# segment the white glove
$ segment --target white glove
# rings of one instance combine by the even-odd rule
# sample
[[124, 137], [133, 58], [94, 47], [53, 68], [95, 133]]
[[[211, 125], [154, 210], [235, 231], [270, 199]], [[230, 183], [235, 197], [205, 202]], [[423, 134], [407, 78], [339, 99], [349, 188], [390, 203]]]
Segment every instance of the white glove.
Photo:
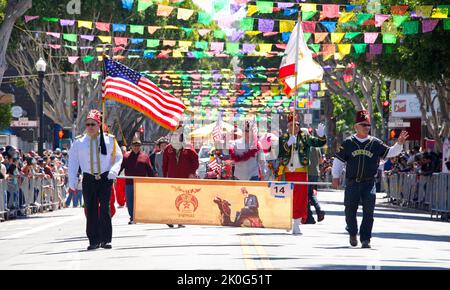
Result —
[[109, 180], [115, 180], [117, 176], [115, 176], [117, 175], [111, 172], [110, 171], [107, 177]]
[[316, 130], [318, 137], [323, 137], [325, 134], [325, 125], [321, 123], [318, 126], [318, 128]]
[[290, 136], [289, 140], [287, 141], [287, 145], [290, 146], [295, 143], [297, 138], [295, 137], [297, 136]]

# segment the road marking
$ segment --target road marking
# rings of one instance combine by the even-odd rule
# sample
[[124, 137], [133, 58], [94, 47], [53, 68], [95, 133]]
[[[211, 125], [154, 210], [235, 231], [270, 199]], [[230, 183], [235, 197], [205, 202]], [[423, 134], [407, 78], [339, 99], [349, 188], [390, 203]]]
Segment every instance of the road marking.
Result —
[[255, 247], [264, 268], [266, 270], [274, 269], [274, 268], [268, 257], [267, 253], [264, 248], [261, 244], [263, 243], [261, 241], [257, 236], [253, 235], [251, 236]]
[[0, 245], [3, 242], [10, 242], [7, 240], [13, 239], [20, 238], [25, 236], [43, 231], [52, 227], [54, 227], [68, 222], [82, 218], [85, 215], [80, 214], [79, 215], [70, 217], [65, 219], [41, 226], [28, 230], [17, 233], [9, 236], [3, 237], [1, 238], [4, 239], [0, 241]]
[[251, 249], [252, 247], [246, 242], [245, 237], [241, 236], [239, 237], [240, 241], [241, 247], [243, 254], [244, 262], [247, 270], [255, 270], [257, 269], [256, 265], [254, 261], [251, 257]]

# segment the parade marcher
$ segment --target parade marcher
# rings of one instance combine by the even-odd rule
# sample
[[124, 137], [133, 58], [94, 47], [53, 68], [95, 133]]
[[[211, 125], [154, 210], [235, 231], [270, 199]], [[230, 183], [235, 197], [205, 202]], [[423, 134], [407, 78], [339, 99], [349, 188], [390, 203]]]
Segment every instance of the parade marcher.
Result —
[[90, 244], [87, 249], [92, 250], [99, 248], [111, 249], [112, 232], [112, 228], [110, 207], [111, 191], [113, 183], [117, 176], [122, 162], [122, 153], [113, 135], [103, 133], [101, 114], [98, 110], [91, 110], [88, 114], [86, 120], [86, 133], [77, 137], [70, 150], [69, 155], [69, 190], [74, 193], [77, 189], [77, 176], [78, 170], [80, 167], [83, 175], [83, 197], [86, 210], [86, 218], [87, 220], [86, 231]]
[[[318, 138], [309, 134], [308, 129], [304, 128], [300, 129], [300, 124], [294, 114], [290, 114], [288, 118], [288, 133], [284, 134], [280, 139], [280, 147], [279, 156], [281, 160], [281, 164], [279, 170], [279, 175], [284, 175], [286, 181], [294, 181], [307, 182], [308, 178], [307, 171], [309, 163], [309, 152], [311, 147], [323, 147], [326, 143], [325, 126], [320, 123], [316, 131]], [[308, 186], [304, 184], [299, 185], [295, 183], [293, 195], [293, 217], [294, 223], [292, 232], [294, 235], [301, 234], [300, 227], [301, 218], [306, 220], [307, 216], [308, 194]]]
[[265, 161], [265, 156], [254, 130], [250, 122], [246, 122], [244, 137], [235, 141], [233, 147], [229, 151], [231, 160], [233, 160], [235, 165], [234, 174], [235, 179], [242, 180], [266, 180], [267, 169]]
[[[317, 193], [317, 185], [308, 185], [308, 198], [309, 202], [307, 206], [308, 214], [305, 224], [314, 224], [316, 223], [312, 214], [311, 206], [314, 206], [317, 216], [318, 222], [320, 222], [324, 219], [325, 213], [322, 209], [314, 192], [315, 190]], [[319, 166], [322, 161], [322, 155], [319, 148], [313, 147], [310, 151], [310, 155], [309, 157], [310, 163], [308, 167], [308, 182], [318, 182], [320, 174]]]
[[[146, 153], [141, 150], [142, 143], [136, 136], [131, 143], [132, 150], [124, 155], [123, 161], [121, 166], [120, 173], [124, 168], [126, 176], [153, 177], [154, 173], [149, 157]], [[134, 183], [132, 179], [126, 179], [125, 191], [126, 195], [126, 200], [128, 211], [130, 218], [129, 224], [134, 224]]]
[[[115, 184], [116, 193], [116, 197], [119, 208], [124, 207], [126, 202], [125, 188], [125, 184], [126, 182], [124, 178], [119, 178], [124, 175], [123, 171], [118, 177], [116, 180], [116, 186]], [[127, 150], [126, 146], [122, 146], [121, 148], [123, 156], [126, 154]]]
[[402, 131], [395, 146], [389, 147], [380, 140], [370, 135], [371, 122], [369, 113], [365, 110], [357, 111], [354, 127], [356, 134], [346, 139], [338, 149], [334, 161], [332, 171], [334, 188], [339, 187], [339, 177], [345, 163], [346, 167], [346, 173], [345, 180], [346, 184], [344, 201], [346, 222], [346, 229], [350, 236], [350, 242], [351, 246], [357, 246], [358, 243], [357, 238], [358, 229], [357, 220], [357, 212], [360, 202], [362, 202], [363, 210], [363, 217], [359, 232], [362, 248], [370, 248], [370, 242], [374, 218], [373, 219], [376, 197], [375, 177], [378, 169], [380, 158], [389, 158], [394, 157], [400, 154], [403, 148], [404, 143], [408, 137], [407, 131]]
[[[183, 128], [181, 124], [178, 129], [172, 134], [170, 139], [170, 143], [164, 151], [163, 158], [163, 177], [170, 178], [196, 178], [197, 175], [196, 172], [199, 166], [199, 160], [198, 155], [195, 150], [192, 149], [191, 146], [187, 146], [184, 137]], [[168, 224], [169, 228], [174, 226], [172, 224]], [[183, 225], [178, 225], [179, 227], [183, 227]]]
[[159, 177], [163, 177], [163, 160], [164, 152], [168, 145], [169, 145], [169, 141], [166, 137], [162, 137], [158, 139], [157, 143], [160, 149], [160, 151], [156, 153], [155, 158], [155, 168], [154, 166], [155, 175]]

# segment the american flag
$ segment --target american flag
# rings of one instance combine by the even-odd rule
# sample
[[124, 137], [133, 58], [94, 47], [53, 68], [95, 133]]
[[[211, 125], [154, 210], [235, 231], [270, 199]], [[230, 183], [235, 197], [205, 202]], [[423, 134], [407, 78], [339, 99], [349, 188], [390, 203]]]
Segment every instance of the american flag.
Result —
[[218, 163], [216, 158], [214, 158], [210, 160], [208, 164], [209, 171], [219, 171], [220, 169], [220, 165]]
[[218, 122], [214, 128], [212, 134], [213, 132], [213, 140], [216, 141], [220, 141], [221, 139], [221, 130], [219, 122]]
[[150, 118], [161, 126], [172, 131], [176, 130], [185, 108], [184, 104], [180, 100], [157, 86], [139, 73], [117, 62], [105, 58], [104, 65], [103, 96], [105, 100], [110, 99], [131, 107]]

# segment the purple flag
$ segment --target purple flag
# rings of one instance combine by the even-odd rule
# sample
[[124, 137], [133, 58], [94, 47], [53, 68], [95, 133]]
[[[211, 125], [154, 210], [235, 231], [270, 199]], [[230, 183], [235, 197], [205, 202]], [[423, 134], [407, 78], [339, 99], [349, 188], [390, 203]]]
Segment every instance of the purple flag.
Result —
[[253, 53], [255, 51], [256, 45], [257, 44], [244, 43], [243, 46], [242, 53]]
[[290, 8], [294, 6], [296, 4], [292, 3], [278, 3], [278, 8], [284, 9], [285, 8]]
[[272, 32], [274, 27], [274, 20], [266, 19], [259, 19], [258, 22], [258, 30], [262, 32]]
[[63, 26], [73, 26], [75, 24], [75, 20], [60, 19], [60, 25]]
[[369, 53], [374, 55], [381, 54], [382, 52], [382, 44], [370, 44], [369, 49], [370, 52]]
[[319, 91], [319, 84], [317, 83], [311, 83], [310, 86], [310, 90], [313, 91]]
[[93, 41], [95, 37], [94, 35], [80, 35], [80, 38], [83, 39], [90, 41]]
[[424, 20], [426, 19], [422, 20], [422, 31], [423, 33], [430, 32], [434, 30], [439, 21], [440, 20]]
[[236, 30], [227, 38], [231, 41], [234, 42], [236, 42], [237, 41], [244, 36], [245, 32], [246, 31]]

